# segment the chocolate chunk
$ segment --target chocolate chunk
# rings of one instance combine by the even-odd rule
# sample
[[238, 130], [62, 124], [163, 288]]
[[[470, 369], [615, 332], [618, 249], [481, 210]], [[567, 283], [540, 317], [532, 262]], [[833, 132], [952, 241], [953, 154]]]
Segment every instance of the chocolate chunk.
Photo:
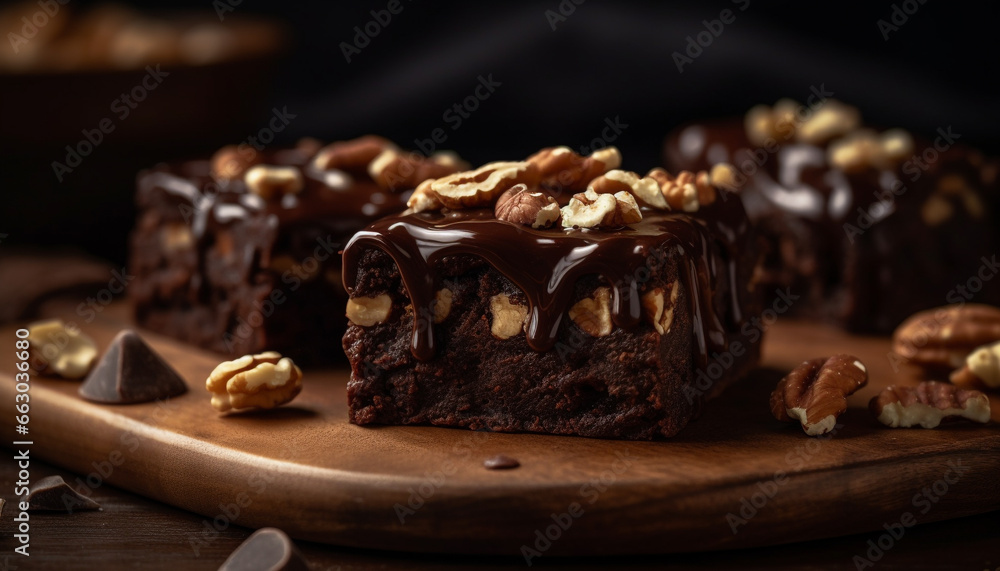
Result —
[[278, 528], [262, 528], [253, 534], [237, 548], [221, 566], [218, 571], [279, 571], [283, 570], [292, 571], [307, 571], [309, 567], [303, 555], [287, 535]]
[[187, 384], [172, 367], [168, 364], [132, 330], [124, 330], [117, 335], [104, 355], [79, 389], [79, 394], [85, 399], [100, 403], [129, 404], [146, 402], [180, 395], [187, 391]]
[[4, 508], [6, 502], [7, 501], [1, 498], [0, 499], [0, 517], [2, 517], [3, 508]]
[[29, 507], [27, 511], [48, 511], [72, 513], [75, 511], [100, 509], [100, 504], [90, 498], [80, 494], [66, 483], [61, 476], [56, 475], [43, 478], [30, 487], [27, 499]]
[[519, 460], [503, 454], [499, 454], [485, 460], [482, 465], [487, 469], [493, 470], [512, 469], [520, 466]]

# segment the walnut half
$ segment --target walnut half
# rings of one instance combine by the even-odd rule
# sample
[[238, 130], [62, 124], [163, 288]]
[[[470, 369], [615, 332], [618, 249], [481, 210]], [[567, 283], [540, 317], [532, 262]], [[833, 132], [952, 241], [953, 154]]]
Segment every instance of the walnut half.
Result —
[[495, 206], [495, 215], [498, 220], [529, 226], [533, 228], [546, 228], [558, 220], [560, 216], [560, 208], [554, 198], [542, 192], [532, 192], [523, 184], [518, 184], [508, 190], [500, 196]]
[[302, 372], [290, 359], [272, 351], [253, 355], [246, 355], [238, 359], [221, 363], [212, 371], [206, 382], [206, 389], [212, 394], [211, 405], [221, 413], [234, 409], [259, 408], [270, 409], [289, 402], [297, 396], [302, 388]]

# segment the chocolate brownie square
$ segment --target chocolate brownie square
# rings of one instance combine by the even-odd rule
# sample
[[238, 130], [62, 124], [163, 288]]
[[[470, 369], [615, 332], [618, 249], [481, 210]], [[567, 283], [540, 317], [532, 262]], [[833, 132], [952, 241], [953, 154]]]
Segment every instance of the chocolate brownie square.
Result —
[[834, 100], [818, 101], [808, 107], [785, 99], [772, 106], [757, 106], [743, 118], [684, 125], [666, 139], [665, 164], [673, 169], [703, 169], [721, 161], [734, 165], [746, 210], [768, 244], [763, 281], [768, 292], [784, 292], [800, 298], [791, 308], [790, 314], [829, 321], [855, 331], [888, 333], [912, 313], [941, 304], [967, 302], [1000, 303], [1000, 288], [983, 287], [978, 274], [993, 267], [1000, 237], [994, 226], [1000, 205], [999, 163], [964, 145], [949, 127], [926, 138], [898, 129], [879, 131], [863, 125], [858, 110]]
[[232, 357], [272, 349], [304, 362], [323, 362], [342, 358], [330, 341], [341, 336], [346, 326], [343, 309], [347, 297], [340, 280], [340, 251], [352, 234], [380, 216], [404, 210], [408, 192], [425, 178], [441, 176], [462, 169], [462, 163], [449, 152], [426, 158], [402, 152], [386, 139], [370, 136], [324, 146], [310, 138], [287, 150], [259, 151], [247, 145], [222, 148], [212, 159], [160, 165], [138, 175], [138, 224], [131, 238], [130, 271], [137, 277], [129, 288], [138, 325]]
[[379, 220], [354, 236], [344, 252], [344, 279], [350, 298], [344, 347], [353, 368], [348, 390], [350, 421], [359, 424], [419, 424], [627, 439], [653, 439], [673, 436], [698, 415], [703, 403], [746, 372], [758, 361], [759, 347], [742, 334], [760, 307], [760, 289], [753, 279], [758, 253], [754, 233], [738, 198], [712, 185], [709, 173], [681, 173], [675, 178], [658, 168], [645, 177], [618, 169], [621, 154], [609, 148], [583, 158], [563, 147], [544, 150], [525, 161], [492, 163], [475, 170], [424, 182], [410, 199], [411, 210]]

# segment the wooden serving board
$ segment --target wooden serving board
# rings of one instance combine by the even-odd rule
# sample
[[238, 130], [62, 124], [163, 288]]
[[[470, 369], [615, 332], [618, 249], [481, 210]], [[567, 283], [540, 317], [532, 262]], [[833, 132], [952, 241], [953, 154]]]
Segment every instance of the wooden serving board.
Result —
[[[94, 405], [77, 398], [77, 382], [37, 377], [31, 382], [30, 453], [83, 475], [86, 485], [109, 483], [205, 516], [205, 532], [188, 537], [191, 548], [212, 540], [211, 525], [278, 526], [299, 539], [379, 549], [521, 555], [524, 545], [545, 555], [663, 553], [767, 545], [871, 531], [873, 539], [909, 512], [919, 524], [1000, 509], [1000, 400], [993, 398], [993, 422], [986, 426], [959, 424], [934, 430], [881, 428], [866, 410], [866, 402], [884, 385], [913, 382], [912, 372], [894, 373], [887, 358], [888, 339], [856, 337], [813, 324], [780, 320], [768, 333], [763, 368], [708, 405], [704, 415], [671, 441], [651, 443], [523, 434], [504, 434], [431, 427], [357, 427], [346, 422], [345, 370], [306, 370], [305, 389], [292, 404], [275, 411], [220, 416], [210, 407], [203, 381], [220, 358], [151, 333], [143, 336], [188, 379], [190, 392], [167, 402], [125, 406]], [[835, 352], [852, 352], [869, 366], [871, 384], [853, 397], [835, 437], [817, 440], [804, 435], [799, 427], [775, 422], [768, 411], [768, 395], [779, 377], [802, 360]], [[127, 326], [126, 308], [117, 305], [83, 328], [103, 349], [118, 330]], [[14, 404], [13, 326], [1, 331], [0, 402]], [[486, 471], [482, 460], [500, 452], [517, 458], [522, 465], [515, 470]], [[14, 435], [12, 414], [0, 415], [3, 434]], [[70, 306], [52, 310], [73, 317]]]

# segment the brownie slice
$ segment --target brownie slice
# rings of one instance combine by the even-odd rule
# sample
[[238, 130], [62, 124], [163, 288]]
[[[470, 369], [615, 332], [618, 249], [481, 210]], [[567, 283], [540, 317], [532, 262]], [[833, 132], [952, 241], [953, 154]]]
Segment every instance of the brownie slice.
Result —
[[[407, 213], [382, 218], [354, 236], [344, 251], [344, 281], [350, 296], [344, 348], [353, 367], [348, 389], [350, 420], [357, 424], [419, 424], [627, 439], [653, 439], [672, 436], [698, 415], [703, 403], [754, 366], [759, 356], [759, 333], [751, 333], [751, 317], [760, 310], [759, 287], [752, 281], [758, 254], [754, 234], [738, 198], [711, 187], [711, 200], [687, 212], [649, 206], [636, 197], [663, 202], [647, 193], [624, 190], [630, 182], [649, 191], [661, 170], [646, 177], [615, 170], [621, 158], [607, 160], [600, 176], [546, 163], [536, 155], [524, 162], [494, 164], [420, 185]], [[596, 221], [591, 206], [611, 203], [616, 208]], [[469, 186], [489, 189], [468, 200]], [[516, 176], [497, 176], [504, 168], [521, 170]], [[433, 197], [428, 203], [419, 198], [421, 192]], [[575, 164], [594, 158], [576, 156]]]
[[1000, 288], [984, 286], [978, 277], [983, 269], [992, 272], [1000, 239], [994, 227], [1000, 205], [998, 162], [960, 143], [960, 135], [944, 128], [926, 138], [897, 129], [880, 132], [862, 125], [858, 111], [832, 99], [804, 107], [785, 99], [772, 107], [757, 106], [745, 118], [698, 123], [682, 127], [667, 138], [664, 164], [673, 169], [702, 169], [723, 161], [736, 166], [746, 211], [768, 243], [762, 283], [767, 291], [800, 297], [790, 308], [790, 314], [828, 321], [855, 331], [888, 333], [914, 312], [946, 303], [970, 302], [1000, 304]]
[[262, 152], [247, 146], [222, 148], [212, 159], [160, 165], [139, 174], [137, 185], [138, 223], [131, 237], [130, 271], [137, 277], [127, 290], [134, 303], [136, 322], [143, 327], [232, 357], [272, 349], [304, 362], [327, 362], [341, 357], [339, 351], [331, 350], [329, 340], [341, 336], [346, 326], [343, 309], [347, 299], [340, 277], [340, 251], [352, 234], [380, 216], [403, 210], [410, 191], [423, 175], [442, 176], [463, 166], [452, 154], [440, 154], [428, 159], [399, 151], [392, 143], [379, 137], [369, 136], [325, 146], [308, 138], [293, 148]]

